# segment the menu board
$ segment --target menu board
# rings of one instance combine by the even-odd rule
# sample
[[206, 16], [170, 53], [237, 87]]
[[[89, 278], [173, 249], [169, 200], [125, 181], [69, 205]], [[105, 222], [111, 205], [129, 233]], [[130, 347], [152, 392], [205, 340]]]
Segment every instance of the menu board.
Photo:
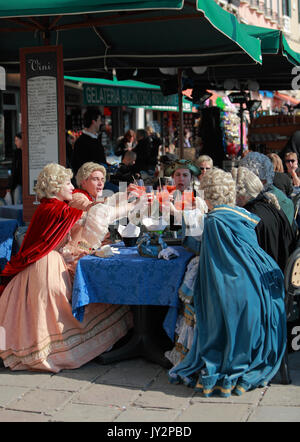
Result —
[[52, 162], [65, 165], [65, 141], [64, 92], [62, 58], [62, 48], [58, 46], [44, 46], [33, 48], [24, 48], [20, 50], [21, 68], [21, 98], [23, 142], [23, 174], [26, 178], [23, 182], [23, 200], [26, 201], [26, 194], [32, 205], [35, 194], [34, 188], [38, 175], [45, 165]]
[[29, 174], [29, 194], [34, 196], [34, 185], [38, 175], [42, 168], [48, 163], [53, 162], [58, 163], [59, 159], [58, 150], [59, 141], [58, 136], [58, 114], [57, 91], [57, 81], [56, 54], [52, 52], [48, 53], [43, 53], [26, 54], [27, 99], [27, 111], [28, 144], [29, 148], [28, 154]]

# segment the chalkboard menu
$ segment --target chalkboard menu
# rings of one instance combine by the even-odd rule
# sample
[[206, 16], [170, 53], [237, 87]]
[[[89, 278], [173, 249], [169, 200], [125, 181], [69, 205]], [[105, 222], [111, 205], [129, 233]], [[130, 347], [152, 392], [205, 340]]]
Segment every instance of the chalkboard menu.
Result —
[[34, 186], [38, 175], [45, 165], [53, 162], [65, 165], [65, 129], [64, 106], [64, 93], [62, 59], [62, 48], [58, 46], [44, 46], [33, 48], [24, 48], [20, 50], [21, 70], [21, 100], [23, 143], [23, 183], [23, 200], [26, 201], [26, 194], [28, 202], [31, 206], [35, 195]]

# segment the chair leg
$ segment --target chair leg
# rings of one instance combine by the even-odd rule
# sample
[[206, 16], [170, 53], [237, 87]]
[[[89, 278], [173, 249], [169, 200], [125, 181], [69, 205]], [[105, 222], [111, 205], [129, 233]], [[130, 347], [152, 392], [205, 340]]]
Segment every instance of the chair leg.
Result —
[[290, 373], [289, 369], [288, 356], [288, 350], [287, 346], [283, 357], [283, 358], [281, 362], [280, 369], [279, 368], [281, 379], [281, 384], [287, 385], [291, 383]]

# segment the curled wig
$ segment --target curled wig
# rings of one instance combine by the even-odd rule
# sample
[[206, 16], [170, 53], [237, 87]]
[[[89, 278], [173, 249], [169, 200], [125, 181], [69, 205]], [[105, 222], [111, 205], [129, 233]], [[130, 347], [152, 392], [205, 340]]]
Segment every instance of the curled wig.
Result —
[[91, 174], [95, 171], [101, 171], [105, 179], [106, 175], [106, 171], [105, 167], [97, 163], [91, 162], [85, 162], [79, 169], [76, 175], [76, 182], [78, 187], [81, 188], [81, 185], [84, 180], [88, 179]]
[[37, 195], [38, 199], [47, 198], [51, 198], [55, 197], [67, 180], [71, 179], [73, 175], [72, 169], [67, 169], [63, 166], [55, 163], [48, 163], [42, 170], [38, 176], [36, 185], [34, 189]]
[[204, 191], [204, 198], [210, 201], [213, 206], [221, 205], [226, 204], [224, 205], [235, 206], [236, 192], [235, 183], [231, 174], [222, 170], [217, 168], [213, 168], [206, 173], [201, 180], [200, 189]]

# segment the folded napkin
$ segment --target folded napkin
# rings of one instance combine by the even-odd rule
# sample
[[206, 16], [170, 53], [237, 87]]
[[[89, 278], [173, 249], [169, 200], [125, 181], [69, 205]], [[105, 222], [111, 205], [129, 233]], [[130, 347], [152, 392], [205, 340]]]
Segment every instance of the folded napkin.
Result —
[[95, 254], [96, 256], [104, 258], [106, 257], [110, 257], [114, 256], [114, 255], [113, 251], [109, 245], [105, 245], [95, 252]]
[[179, 256], [179, 254], [175, 249], [171, 247], [168, 247], [161, 250], [158, 255], [158, 258], [161, 259], [161, 258], [167, 260], [173, 259]]
[[120, 224], [118, 228], [118, 233], [123, 237], [138, 237], [140, 233], [140, 227], [136, 226], [135, 224], [129, 223], [125, 226]]

